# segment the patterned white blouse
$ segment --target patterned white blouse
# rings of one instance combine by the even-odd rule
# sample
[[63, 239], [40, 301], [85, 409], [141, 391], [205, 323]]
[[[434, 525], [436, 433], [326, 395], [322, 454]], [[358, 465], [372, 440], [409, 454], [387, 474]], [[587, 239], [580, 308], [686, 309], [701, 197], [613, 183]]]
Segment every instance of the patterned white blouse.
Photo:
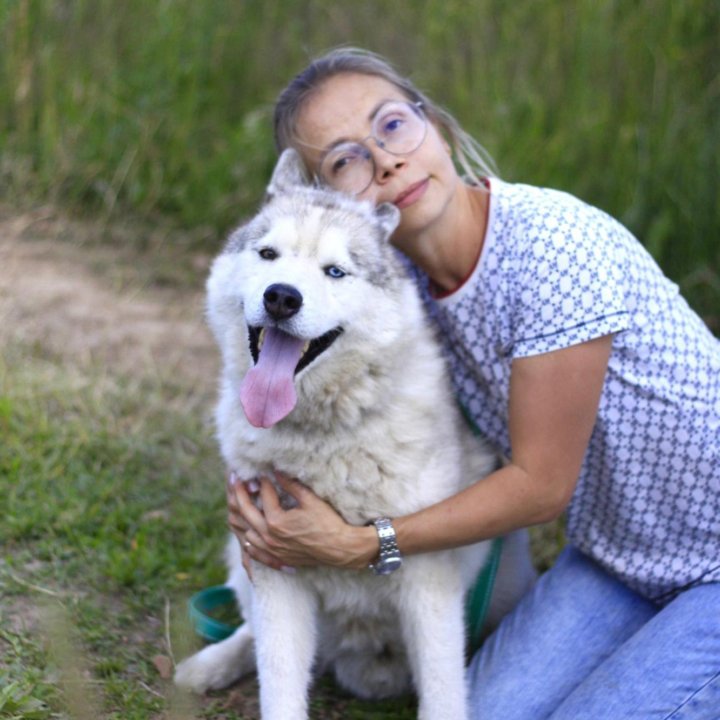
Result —
[[692, 310], [641, 244], [617, 220], [563, 192], [503, 182], [493, 177], [487, 234], [481, 255], [470, 277], [452, 295], [434, 298], [425, 275], [412, 267], [431, 317], [438, 323], [458, 398], [482, 432], [511, 458], [507, 414], [512, 359], [549, 352], [613, 333], [613, 346], [597, 419], [567, 517], [567, 539], [640, 594], [662, 604], [693, 584], [720, 581], [720, 343]]

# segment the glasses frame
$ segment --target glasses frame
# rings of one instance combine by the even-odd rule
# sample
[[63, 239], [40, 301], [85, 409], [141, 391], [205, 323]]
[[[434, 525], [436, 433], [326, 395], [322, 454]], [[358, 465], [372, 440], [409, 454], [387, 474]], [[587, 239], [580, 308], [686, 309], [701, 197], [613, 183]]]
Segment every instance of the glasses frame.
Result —
[[[372, 132], [361, 140], [353, 140], [342, 143], [337, 146], [348, 145], [356, 145], [361, 147], [364, 151], [371, 164], [372, 172], [366, 185], [361, 189], [353, 192], [341, 191], [354, 196], [362, 194], [372, 183], [377, 171], [377, 167], [374, 156], [368, 145], [368, 140], [373, 140], [378, 148], [396, 157], [407, 156], [418, 150], [424, 142], [427, 136], [429, 121], [424, 111], [422, 101], [413, 102], [409, 100], [388, 100], [379, 107], [375, 117], [380, 117], [382, 110], [386, 105], [395, 104], [407, 105], [422, 120], [423, 126], [422, 136], [417, 144], [413, 149], [402, 152], [394, 152], [386, 147], [386, 143], [380, 139]], [[321, 171], [327, 157], [338, 148], [334, 147], [324, 152], [319, 161], [318, 167], [319, 171], [316, 177], [321, 185], [333, 189], [339, 190], [326, 180]]]

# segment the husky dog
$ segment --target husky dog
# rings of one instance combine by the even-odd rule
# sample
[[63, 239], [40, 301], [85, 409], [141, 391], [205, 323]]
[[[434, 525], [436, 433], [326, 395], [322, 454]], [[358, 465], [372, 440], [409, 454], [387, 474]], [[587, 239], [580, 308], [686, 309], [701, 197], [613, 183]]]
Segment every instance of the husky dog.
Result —
[[[388, 239], [399, 221], [399, 210], [388, 204], [376, 207], [306, 183], [299, 155], [290, 149], [282, 155], [269, 185], [266, 203], [256, 217], [235, 232], [213, 266], [208, 282], [208, 319], [222, 352], [223, 368], [216, 417], [220, 446], [227, 466], [246, 479], [281, 471], [302, 481], [353, 524], [412, 513], [458, 492], [464, 485], [493, 471], [498, 460], [465, 426], [453, 398], [442, 359], [415, 288]], [[299, 720], [307, 717], [307, 699], [313, 671], [333, 670], [339, 683], [360, 697], [379, 698], [417, 689], [420, 717], [426, 720], [462, 720], [467, 717], [464, 675], [464, 596], [488, 556], [488, 543], [408, 557], [398, 571], [386, 576], [324, 567], [300, 568], [292, 575], [254, 563], [252, 584], [242, 567], [238, 541], [232, 537], [228, 546], [229, 586], [236, 592], [244, 622], [231, 637], [192, 656], [177, 666], [176, 683], [200, 691], [224, 687], [257, 667], [264, 720]], [[526, 590], [533, 577], [525, 534], [507, 542], [498, 580], [501, 598], [489, 612], [496, 620]]]

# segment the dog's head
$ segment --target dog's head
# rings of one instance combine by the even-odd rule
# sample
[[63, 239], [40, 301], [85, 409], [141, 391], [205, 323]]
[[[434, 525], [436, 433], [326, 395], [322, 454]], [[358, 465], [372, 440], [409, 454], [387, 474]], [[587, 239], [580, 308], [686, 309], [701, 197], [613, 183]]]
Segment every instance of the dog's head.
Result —
[[270, 427], [291, 412], [297, 401], [295, 382], [334, 360], [340, 365], [367, 348], [382, 348], [398, 330], [407, 281], [388, 239], [399, 222], [399, 210], [389, 203], [377, 207], [313, 185], [305, 178], [302, 162], [294, 150], [286, 150], [281, 157], [268, 187], [266, 203], [252, 220], [233, 233], [223, 253], [215, 262], [208, 284], [209, 320], [223, 351], [225, 364], [242, 377], [240, 398], [248, 420], [257, 427]]

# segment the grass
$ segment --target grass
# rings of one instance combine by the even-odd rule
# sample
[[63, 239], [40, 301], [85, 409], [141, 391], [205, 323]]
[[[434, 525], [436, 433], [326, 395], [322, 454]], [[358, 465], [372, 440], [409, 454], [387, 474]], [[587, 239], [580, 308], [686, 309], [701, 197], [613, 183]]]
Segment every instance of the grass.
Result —
[[[218, 469], [212, 447], [199, 448], [200, 439], [207, 436], [192, 413], [180, 410], [176, 387], [151, 388], [143, 380], [129, 379], [120, 387], [96, 377], [66, 378], [42, 361], [25, 358], [20, 373], [4, 368], [4, 438], [0, 467], [6, 483], [3, 502], [7, 512], [0, 534], [0, 539], [20, 550], [24, 543], [33, 543], [34, 552], [51, 568], [61, 565], [64, 573], [81, 573], [85, 581], [110, 580], [113, 587], [126, 587], [139, 595], [159, 581], [173, 589], [179, 587], [175, 577], [209, 555], [209, 547], [177, 546], [177, 536], [191, 537], [191, 529], [203, 536], [213, 528], [216, 509], [208, 504], [215, 494], [206, 492], [207, 473]], [[171, 511], [184, 505], [198, 507], [198, 517], [181, 514], [171, 521], [167, 518]], [[161, 401], [173, 397], [177, 410], [168, 412]], [[158, 402], [148, 407], [144, 401], [154, 391]]]
[[3, 659], [0, 663], [0, 717], [9, 720], [43, 720], [52, 716], [48, 708], [56, 702], [57, 688], [48, 681], [45, 675], [45, 659], [41, 648], [26, 636], [5, 629], [5, 618], [0, 614], [4, 626], [0, 631], [0, 645]]
[[720, 5], [714, 0], [577, 1], [523, 0], [505, 4], [494, 0], [422, 0], [394, 2], [243, 0], [148, 2], [141, 0], [18, 0], [0, 5], [0, 182], [7, 197], [39, 196], [113, 218], [131, 211], [148, 216], [164, 215], [185, 228], [202, 228], [203, 243], [214, 243], [259, 201], [274, 158], [269, 121], [273, 100], [288, 79], [320, 51], [341, 43], [359, 44], [386, 55], [456, 116], [492, 153], [504, 178], [564, 188], [618, 216], [638, 235], [716, 331], [720, 328], [720, 251], [715, 240], [720, 229], [720, 52]]
[[[152, 388], [146, 380], [101, 377], [91, 374], [80, 376], [27, 348], [13, 348], [0, 367], [3, 445], [0, 451], [0, 498], [4, 511], [0, 534], [0, 595], [10, 608], [10, 620], [48, 596], [62, 612], [45, 629], [60, 628], [54, 647], [74, 629], [79, 645], [66, 641], [60, 668], [86, 663], [106, 718], [148, 718], [156, 715], [163, 702], [150, 688], [159, 680], [150, 659], [165, 651], [162, 619], [165, 597], [180, 605], [191, 589], [220, 581], [218, 524], [222, 522], [222, 492], [211, 492], [223, 478], [213, 445], [188, 392], [168, 384]], [[58, 668], [26, 634], [5, 632], [0, 643], [11, 645], [16, 660], [4, 669], [15, 683], [13, 704], [42, 703], [48, 710], [36, 709], [36, 717], [53, 717], [62, 710], [72, 683], [61, 675], [56, 683], [52, 679]], [[50, 692], [52, 687], [63, 687], [65, 693]], [[37, 613], [47, 616], [44, 602]]]

